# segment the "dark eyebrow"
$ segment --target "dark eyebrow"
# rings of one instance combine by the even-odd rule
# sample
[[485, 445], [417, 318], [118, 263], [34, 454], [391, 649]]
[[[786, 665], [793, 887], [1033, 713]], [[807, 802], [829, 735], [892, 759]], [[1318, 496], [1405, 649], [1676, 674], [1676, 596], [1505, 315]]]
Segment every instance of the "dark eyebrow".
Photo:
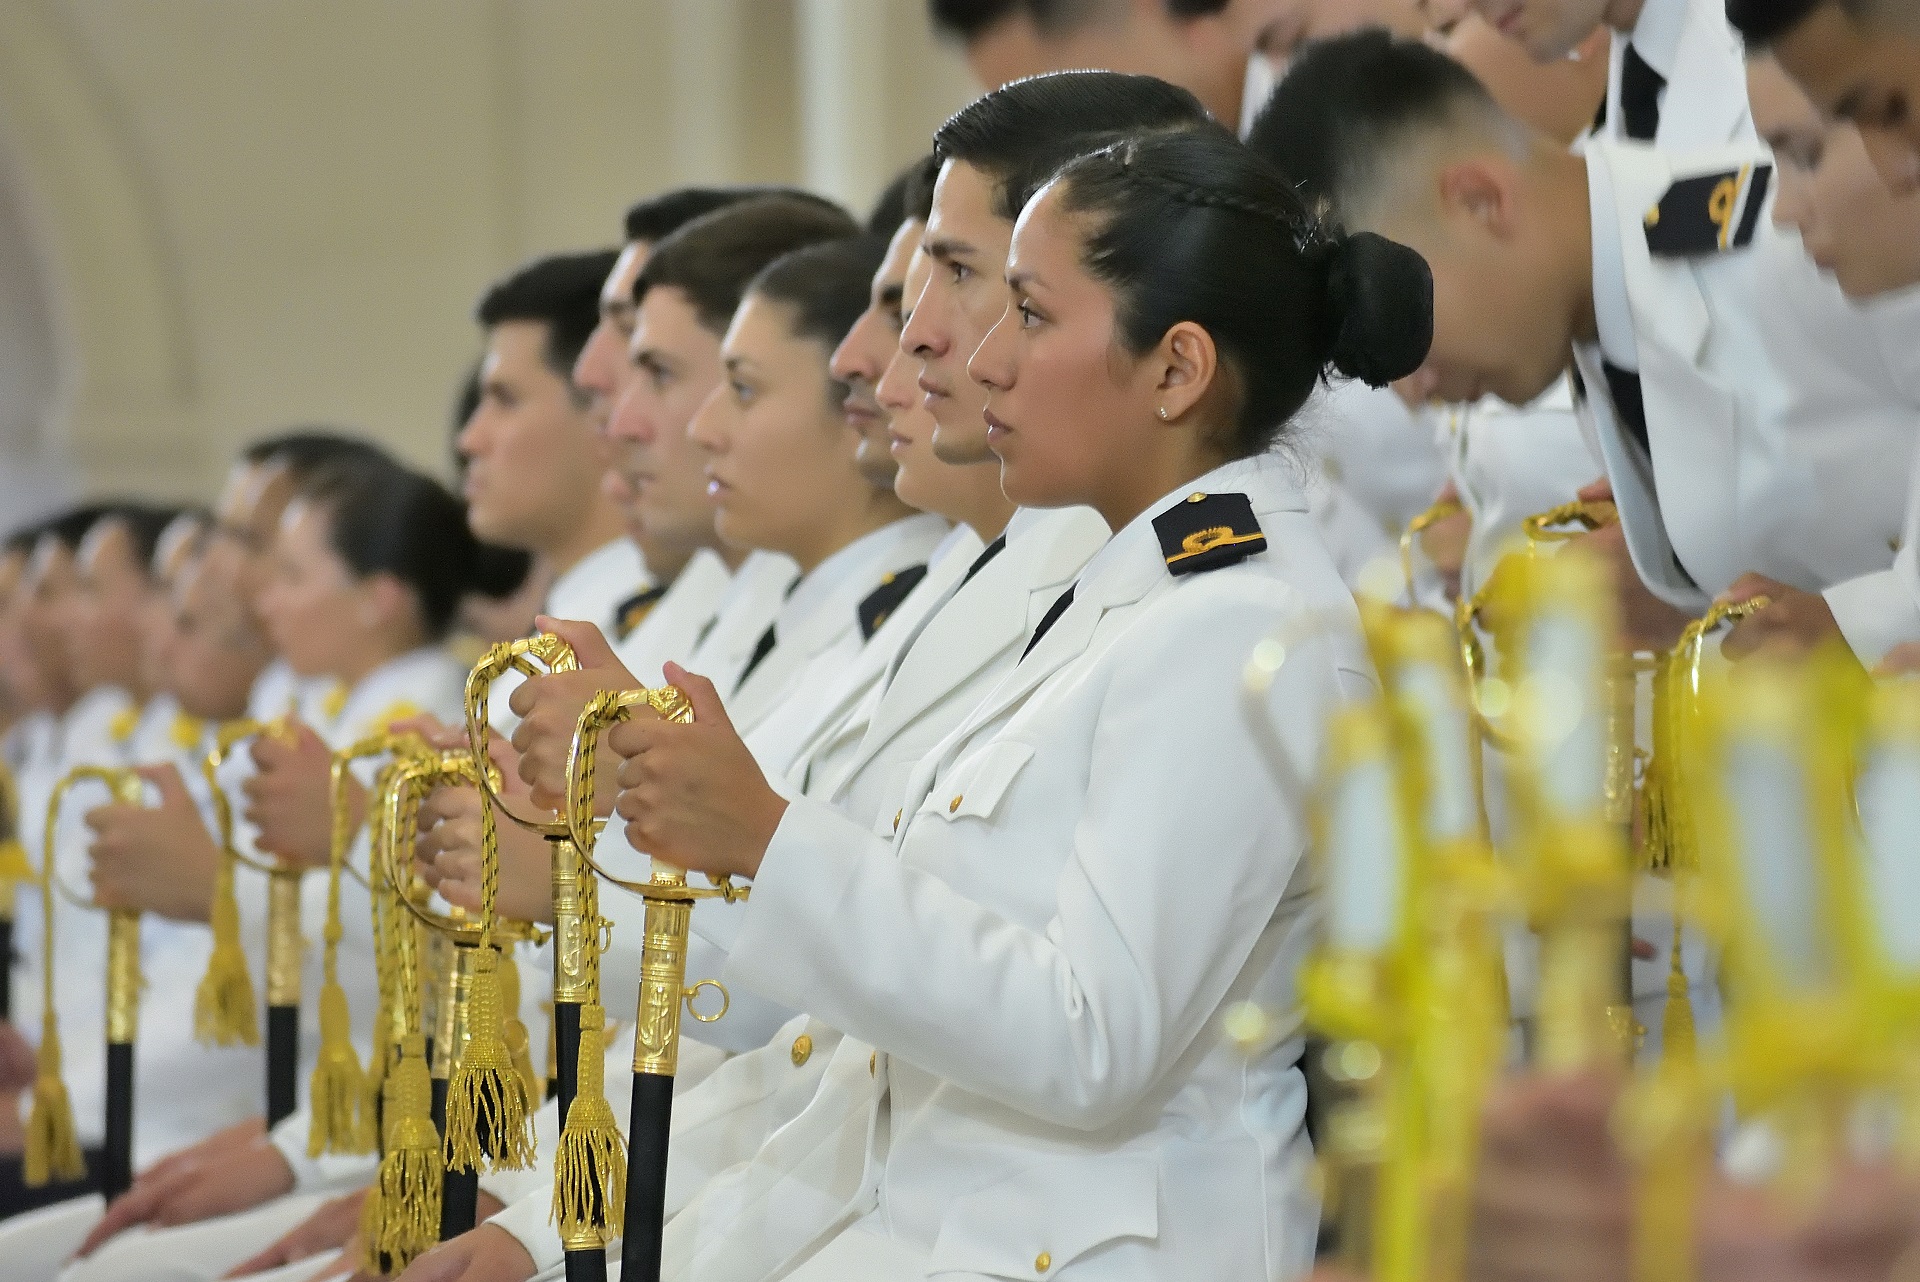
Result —
[[1868, 92], [1865, 86], [1855, 85], [1840, 96], [1834, 107], [1834, 115], [1851, 122], [1863, 108], [1863, 100]]
[[1033, 272], [1018, 271], [1007, 274], [1006, 282], [1013, 291], [1027, 292], [1032, 284], [1036, 282], [1037, 277]]
[[904, 281], [884, 285], [879, 291], [878, 302], [881, 307], [897, 310], [903, 301], [904, 293]]
[[938, 261], [945, 262], [957, 256], [977, 253], [975, 247], [962, 241], [948, 237], [930, 238], [925, 241], [923, 248], [928, 255]]

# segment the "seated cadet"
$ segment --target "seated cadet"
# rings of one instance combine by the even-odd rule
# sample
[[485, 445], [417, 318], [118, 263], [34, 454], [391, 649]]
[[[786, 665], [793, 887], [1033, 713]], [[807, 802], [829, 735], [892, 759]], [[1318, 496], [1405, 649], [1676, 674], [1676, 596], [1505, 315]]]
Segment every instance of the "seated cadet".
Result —
[[1905, 0], [1728, 0], [1727, 16], [1751, 48], [1771, 51], [1823, 113], [1854, 124], [1888, 187], [1903, 194], [1920, 186], [1920, 114], [1913, 106], [1920, 98], [1920, 18]]
[[[1010, 669], [1034, 623], [1108, 532], [1090, 509], [1013, 514], [1000, 488], [998, 461], [987, 448], [983, 389], [966, 377], [966, 362], [1002, 309], [998, 284], [1018, 202], [1009, 189], [1027, 189], [1095, 136], [1121, 124], [1145, 128], [1198, 123], [1203, 111], [1191, 96], [1149, 78], [1101, 74], [1038, 78], [989, 95], [956, 115], [937, 137], [940, 185], [913, 194], [888, 256], [875, 274], [868, 307], [834, 355], [833, 372], [854, 383], [877, 381], [876, 398], [888, 413], [896, 491], [911, 505], [948, 516], [988, 545], [919, 623], [906, 602], [870, 641], [838, 700], [848, 711], [816, 734], [787, 773], [786, 786], [832, 804], [863, 825], [885, 831], [893, 802], [909, 770]], [[840, 1035], [822, 1022], [801, 1017], [763, 1046], [722, 1067], [677, 1102], [668, 1207], [675, 1210], [713, 1172], [751, 1156], [765, 1136], [804, 1106]], [[522, 689], [537, 701], [518, 731], [528, 750], [521, 768], [551, 788], [579, 707], [570, 686], [631, 685], [629, 674], [593, 671], [578, 677], [538, 678]], [[542, 1190], [494, 1222], [524, 1245], [525, 1260], [461, 1243], [466, 1279], [523, 1279], [559, 1259]], [[443, 892], [472, 897], [473, 860], [440, 853], [440, 872], [468, 881], [465, 890], [443, 880]], [[632, 1058], [609, 1055], [609, 1097], [618, 1098]], [[952, 548], [938, 558], [916, 595], [958, 569]], [[886, 659], [869, 697], [856, 701], [863, 673]], [[930, 251], [913, 253], [907, 276], [899, 251], [918, 247], [924, 227]]]
[[[299, 676], [324, 680], [340, 691], [317, 724], [295, 723], [290, 743], [250, 780], [248, 791], [262, 849], [298, 859], [314, 842], [290, 830], [313, 825], [326, 832], [325, 778], [329, 753], [416, 712], [451, 721], [461, 716], [465, 669], [440, 645], [464, 595], [507, 587], [477, 578], [490, 562], [469, 530], [463, 505], [436, 482], [395, 464], [363, 461], [322, 469], [304, 481], [283, 515], [258, 605], [270, 639]], [[74, 1278], [214, 1278], [314, 1210], [329, 1187], [363, 1181], [371, 1165], [364, 1159], [307, 1156], [308, 1116], [301, 1110], [274, 1128], [267, 1146], [248, 1146], [244, 1162], [227, 1153], [223, 1160], [246, 1171], [245, 1199], [220, 1207], [227, 1212], [267, 1204], [252, 1215], [123, 1235], [68, 1269]], [[344, 941], [338, 970], [362, 1041], [376, 997], [366, 891], [350, 877], [342, 881]], [[303, 885], [303, 933], [317, 940], [324, 922], [325, 878], [309, 877]], [[319, 804], [310, 785], [313, 770], [320, 771]], [[319, 948], [309, 948], [309, 963], [317, 970]], [[318, 992], [317, 972], [305, 990]]]
[[[1288, 1276], [1311, 1263], [1315, 1220], [1296, 1039], [1251, 1064], [1225, 1042], [1218, 1011], [1230, 994], [1294, 1009], [1293, 972], [1309, 931], [1303, 817], [1261, 774], [1239, 687], [1246, 654], [1275, 629], [1314, 622], [1322, 631], [1288, 654], [1273, 714], [1306, 763], [1331, 703], [1366, 684], [1349, 597], [1314, 532], [1287, 462], [1267, 452], [1329, 367], [1382, 384], [1417, 369], [1427, 344], [1426, 269], [1410, 251], [1377, 238], [1327, 235], [1303, 209], [1288, 182], [1223, 131], [1204, 126], [1117, 144], [1069, 164], [1023, 211], [1008, 259], [1009, 305], [969, 364], [989, 394], [986, 423], [1009, 498], [1045, 506], [1092, 505], [1117, 533], [1041, 620], [1014, 670], [913, 773], [891, 837], [770, 789], [729, 727], [710, 682], [674, 669], [696, 708], [693, 726], [642, 720], [613, 729], [629, 841], [688, 868], [754, 879], [727, 975], [846, 1031], [813, 1101], [743, 1166], [712, 1182], [668, 1229], [674, 1277], [891, 1278], [946, 1271], [1031, 1277], [1070, 1267], [1087, 1277]], [[699, 798], [725, 795], [724, 815]]]
[[[1871, 314], [1894, 323], [1875, 327], [1883, 342], [1878, 352], [1886, 396], [1920, 411], [1920, 326], [1914, 325], [1910, 303], [1920, 282], [1920, 187], [1897, 195], [1884, 185], [1855, 126], [1825, 120], [1770, 56], [1752, 58], [1748, 70], [1756, 122], [1776, 155], [1780, 186], [1772, 217], [1780, 224], [1796, 228], [1814, 261]], [[1773, 604], [1734, 625], [1721, 647], [1729, 657], [1742, 658], [1756, 652], [1801, 652], [1838, 633], [1833, 613], [1821, 607], [1821, 599], [1750, 574], [1733, 584], [1724, 595], [1733, 601], [1767, 593]], [[1862, 648], [1884, 655], [1900, 645], [1920, 642], [1920, 579], [1914, 564], [1919, 492], [1910, 488], [1907, 523], [1893, 567], [1877, 576], [1865, 576], [1835, 591], [1883, 595], [1901, 607], [1877, 612], [1878, 636]]]

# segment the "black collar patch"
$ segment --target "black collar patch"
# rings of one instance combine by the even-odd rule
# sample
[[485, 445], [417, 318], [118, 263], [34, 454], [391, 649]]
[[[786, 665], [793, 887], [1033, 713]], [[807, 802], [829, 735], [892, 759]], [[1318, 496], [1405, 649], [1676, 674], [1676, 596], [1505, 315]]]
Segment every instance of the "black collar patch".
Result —
[[1649, 251], [1657, 257], [1697, 257], [1745, 247], [1753, 240], [1771, 181], [1772, 165], [1758, 163], [1735, 170], [1689, 178], [1674, 183], [1644, 218], [1644, 232]]
[[667, 591], [667, 587], [663, 585], [646, 589], [622, 601], [615, 612], [616, 641], [623, 641], [636, 630]]
[[1177, 576], [1220, 568], [1240, 561], [1267, 548], [1266, 540], [1245, 493], [1209, 494], [1196, 492], [1152, 520], [1171, 574]]
[[858, 616], [864, 639], [870, 639], [899, 605], [927, 574], [927, 566], [922, 563], [885, 576], [878, 587], [860, 602], [858, 609]]

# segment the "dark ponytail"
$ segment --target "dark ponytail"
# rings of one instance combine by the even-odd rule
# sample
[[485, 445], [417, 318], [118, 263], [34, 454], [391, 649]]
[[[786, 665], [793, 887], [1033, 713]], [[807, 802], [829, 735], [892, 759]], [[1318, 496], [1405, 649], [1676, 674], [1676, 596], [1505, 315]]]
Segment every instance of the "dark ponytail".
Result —
[[359, 460], [320, 470], [302, 487], [300, 495], [329, 516], [329, 545], [357, 578], [389, 573], [414, 593], [429, 640], [441, 640], [451, 627], [461, 601], [469, 593], [501, 598], [519, 587], [515, 562], [475, 539], [468, 524], [465, 505], [438, 482], [395, 462]]
[[1320, 225], [1280, 173], [1222, 129], [1209, 125], [1125, 140], [1067, 163], [1056, 176], [1063, 208], [1094, 220], [1081, 254], [1086, 268], [1114, 291], [1122, 341], [1137, 354], [1152, 349], [1173, 325], [1186, 320], [1207, 329], [1240, 392], [1230, 452], [1241, 458], [1267, 450], [1330, 370], [1377, 387], [1414, 372], [1426, 358], [1432, 331], [1432, 280], [1426, 262], [1413, 250], [1366, 232], [1350, 236]]

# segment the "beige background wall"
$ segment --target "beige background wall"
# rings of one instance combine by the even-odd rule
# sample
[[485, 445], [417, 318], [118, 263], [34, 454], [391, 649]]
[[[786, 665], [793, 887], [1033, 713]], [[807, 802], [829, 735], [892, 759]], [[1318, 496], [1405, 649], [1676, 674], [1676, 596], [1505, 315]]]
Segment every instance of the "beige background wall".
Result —
[[971, 89], [959, 59], [928, 36], [920, 0], [6, 0], [0, 7], [0, 526], [23, 514], [22, 479], [66, 470], [80, 489], [207, 495], [236, 442], [299, 420], [359, 425], [421, 462], [444, 468], [451, 390], [478, 345], [467, 311], [488, 279], [537, 252], [611, 243], [626, 203], [656, 189], [693, 181], [796, 180], [863, 207]]

